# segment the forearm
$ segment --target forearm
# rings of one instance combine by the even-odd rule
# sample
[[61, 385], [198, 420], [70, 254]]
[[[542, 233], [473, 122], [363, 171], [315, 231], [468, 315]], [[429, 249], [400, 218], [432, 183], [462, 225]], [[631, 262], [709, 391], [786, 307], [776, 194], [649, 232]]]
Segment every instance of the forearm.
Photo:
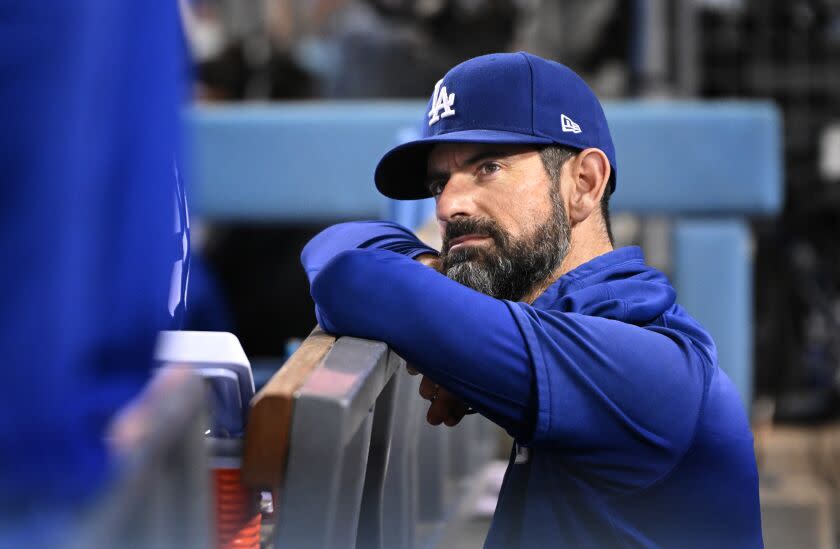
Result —
[[384, 341], [419, 370], [515, 435], [528, 436], [532, 427], [534, 410], [533, 377], [526, 345], [507, 304], [469, 289], [418, 263], [388, 252], [370, 250], [341, 253], [325, 267], [312, 284], [312, 294], [320, 310], [324, 328], [339, 333]]
[[383, 221], [357, 221], [337, 224], [329, 227], [318, 234], [305, 246], [301, 254], [301, 262], [311, 282], [321, 268], [341, 252], [354, 249], [380, 249], [392, 251], [411, 258], [415, 258], [421, 255], [437, 256], [437, 252], [424, 244], [408, 229], [395, 223]]

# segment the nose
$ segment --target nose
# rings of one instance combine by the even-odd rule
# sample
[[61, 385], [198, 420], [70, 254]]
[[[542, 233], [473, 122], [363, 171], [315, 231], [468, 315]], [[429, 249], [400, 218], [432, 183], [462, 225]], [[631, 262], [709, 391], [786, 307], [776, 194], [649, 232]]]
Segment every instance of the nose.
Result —
[[451, 175], [447, 183], [438, 197], [436, 207], [436, 215], [440, 224], [445, 224], [458, 217], [469, 217], [475, 215], [477, 209], [475, 193], [476, 189], [468, 176], [455, 173]]

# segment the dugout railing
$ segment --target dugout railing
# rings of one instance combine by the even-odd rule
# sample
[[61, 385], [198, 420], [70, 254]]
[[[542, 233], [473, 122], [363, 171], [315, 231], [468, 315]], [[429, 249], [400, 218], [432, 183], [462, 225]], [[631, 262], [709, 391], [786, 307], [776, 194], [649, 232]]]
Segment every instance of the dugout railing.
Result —
[[75, 529], [68, 530], [60, 537], [66, 541], [64, 547], [79, 549], [114, 547], [203, 549], [213, 546], [208, 458], [203, 433], [207, 423], [206, 402], [201, 380], [180, 370], [166, 369], [159, 372], [140, 397], [125, 409], [122, 416], [124, 441], [110, 440], [117, 453], [114, 463], [115, 475], [110, 485], [95, 504], [83, 514]]
[[425, 423], [425, 406], [418, 395], [419, 377], [407, 374], [404, 361], [383, 343], [348, 337], [335, 338], [316, 329], [253, 399], [244, 450], [243, 471], [248, 484], [274, 492], [276, 515], [272, 537], [277, 547], [360, 548], [409, 548], [426, 544], [430, 535], [458, 499], [459, 482], [490, 458], [479, 418], [468, 418], [460, 428], [431, 427]]
[[397, 463], [404, 454], [390, 452], [392, 440], [406, 435], [403, 425], [395, 426], [397, 390], [402, 377], [396, 374], [404, 362], [383, 343], [343, 337], [337, 339], [316, 330], [254, 398], [246, 439], [243, 466], [249, 484], [274, 490], [276, 514], [272, 538], [277, 546], [350, 548], [359, 547], [383, 547], [385, 511], [400, 511], [392, 506], [385, 507], [385, 481], [390, 459], [403, 474], [410, 474], [406, 463]]
[[[204, 351], [198, 360], [184, 353], [168, 352], [174, 363], [162, 367], [142, 397], [126, 409], [136, 431], [119, 458], [119, 475], [72, 536], [70, 547], [217, 547], [218, 506], [210, 471], [219, 458], [241, 464], [243, 485], [273, 495], [273, 514], [265, 514], [262, 531], [263, 547], [396, 549], [435, 546], [435, 533], [445, 526], [446, 514], [456, 505], [463, 480], [490, 457], [481, 441], [487, 437], [476, 425], [480, 418], [468, 417], [459, 428], [431, 427], [425, 423], [425, 407], [417, 392], [420, 379], [407, 373], [404, 361], [383, 343], [349, 337], [335, 337], [316, 329], [252, 400], [244, 439], [208, 437], [215, 419], [237, 417], [242, 410], [216, 410], [238, 400], [218, 400], [219, 385], [205, 383], [205, 392], [197, 378], [217, 375], [227, 361]], [[168, 341], [178, 341], [178, 332], [169, 332]], [[182, 340], [202, 334], [184, 331]], [[231, 334], [219, 334], [230, 346]]]

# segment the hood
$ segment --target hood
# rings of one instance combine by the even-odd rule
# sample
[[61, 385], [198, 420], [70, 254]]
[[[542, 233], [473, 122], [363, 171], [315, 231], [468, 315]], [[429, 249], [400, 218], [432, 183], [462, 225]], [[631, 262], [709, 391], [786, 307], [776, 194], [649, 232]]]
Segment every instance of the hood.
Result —
[[550, 309], [606, 318], [639, 325], [652, 322], [673, 307], [676, 301], [676, 293], [665, 274], [645, 264], [643, 253], [639, 247], [632, 246], [618, 249], [595, 258], [564, 275], [548, 288], [533, 304], [537, 309]]

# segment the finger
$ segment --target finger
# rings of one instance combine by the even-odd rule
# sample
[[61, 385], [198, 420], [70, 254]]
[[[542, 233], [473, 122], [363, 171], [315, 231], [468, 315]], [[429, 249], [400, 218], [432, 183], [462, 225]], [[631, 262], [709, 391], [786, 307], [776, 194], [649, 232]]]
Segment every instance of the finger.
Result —
[[418, 375], [419, 372], [410, 365], [407, 363], [406, 365], [406, 369], [409, 374], [413, 376], [416, 375]]
[[439, 386], [432, 380], [426, 376], [424, 376], [420, 384], [419, 391], [418, 391], [421, 397], [427, 400], [432, 400], [435, 396], [438, 390], [439, 390]]
[[443, 422], [448, 426], [453, 426], [460, 422], [466, 413], [468, 406], [456, 396], [441, 388], [438, 395], [438, 399], [443, 399], [447, 404], [447, 414]]
[[457, 425], [463, 418], [466, 414], [458, 412], [450, 412], [448, 416], [444, 420], [444, 424], [451, 427]]
[[467, 407], [461, 400], [451, 393], [442, 388], [438, 388], [436, 396], [429, 408], [427, 415], [427, 421], [434, 426], [443, 423], [449, 426], [453, 426], [460, 422], [466, 412]]
[[457, 425], [463, 418], [466, 414], [468, 407], [465, 403], [453, 397], [448, 410], [448, 414], [443, 423], [451, 427]]
[[427, 414], [427, 422], [436, 426], [442, 424], [449, 414], [448, 403], [443, 399], [438, 398], [430, 404]]
[[447, 417], [443, 420], [444, 425], [448, 426], [449, 427], [453, 427], [457, 425], [461, 420], [464, 416], [455, 416], [450, 414], [450, 415], [445, 416]]

